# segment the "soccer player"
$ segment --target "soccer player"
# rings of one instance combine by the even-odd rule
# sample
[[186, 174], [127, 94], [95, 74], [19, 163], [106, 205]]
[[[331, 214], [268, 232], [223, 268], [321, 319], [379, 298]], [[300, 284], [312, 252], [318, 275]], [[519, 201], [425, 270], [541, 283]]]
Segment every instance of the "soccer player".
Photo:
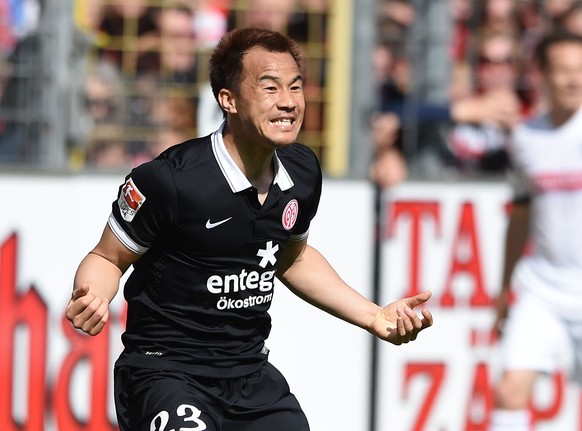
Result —
[[100, 333], [108, 318], [108, 304], [116, 294], [122, 274], [132, 265], [134, 269], [123, 290], [128, 305], [126, 329], [122, 337], [125, 348], [115, 364], [115, 401], [120, 430], [142, 431], [179, 429], [237, 431], [308, 431], [308, 421], [282, 375], [269, 362], [265, 341], [272, 325], [268, 313], [276, 278], [304, 300], [397, 346], [415, 339], [420, 331], [432, 325], [432, 314], [424, 308], [419, 316], [413, 309], [430, 298], [429, 290], [380, 308], [343, 282], [321, 254], [307, 244], [308, 229], [319, 203], [322, 175], [316, 156], [308, 148], [296, 143], [305, 110], [298, 45], [277, 32], [248, 28], [228, 32], [216, 47], [210, 58], [210, 80], [215, 97], [225, 115], [225, 123], [213, 134], [171, 147], [154, 160], [134, 169], [121, 186], [99, 244], [80, 262], [66, 315], [75, 327], [93, 335]]
[[[578, 382], [582, 382], [582, 95], [582, 36], [562, 32], [546, 35], [537, 48], [537, 57], [547, 96], [548, 112], [514, 128], [510, 151], [513, 167], [513, 184], [515, 195], [507, 232], [503, 284], [497, 303], [496, 327], [502, 329], [502, 358], [503, 372], [495, 392], [496, 407], [491, 420], [491, 431], [525, 431], [531, 429], [531, 415], [527, 407], [537, 377], [541, 373], [555, 371], [564, 357], [564, 347], [571, 348], [575, 355], [572, 377]], [[522, 256], [526, 242], [531, 236], [533, 251]], [[510, 289], [513, 285], [517, 302], [510, 306]]]

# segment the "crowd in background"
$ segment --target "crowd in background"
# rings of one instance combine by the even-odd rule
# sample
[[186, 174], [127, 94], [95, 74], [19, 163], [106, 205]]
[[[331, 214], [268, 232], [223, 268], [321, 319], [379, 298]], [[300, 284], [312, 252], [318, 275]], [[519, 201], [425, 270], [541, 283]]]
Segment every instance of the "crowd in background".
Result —
[[33, 86], [22, 71], [21, 65], [27, 58], [37, 55], [39, 51], [36, 34], [41, 15], [42, 0], [0, 0], [0, 151], [0, 160], [16, 161], [27, 158], [30, 154], [38, 151], [37, 146], [27, 144], [31, 135], [39, 135], [41, 127], [32, 118], [22, 118], [25, 105], [24, 99], [34, 99], [38, 93], [40, 82], [38, 80]]
[[422, 172], [441, 172], [481, 176], [502, 173], [508, 166], [506, 148], [512, 127], [518, 122], [525, 120], [544, 108], [544, 96], [535, 91], [538, 76], [533, 55], [537, 42], [543, 34], [553, 29], [561, 29], [582, 34], [582, 2], [578, 0], [447, 0], [450, 31], [447, 43], [447, 58], [450, 63], [450, 75], [447, 102], [439, 104], [424, 103], [414, 108], [417, 127], [415, 151], [407, 152], [406, 126], [403, 106], [419, 83], [411, 81], [410, 43], [417, 13], [415, 6], [424, 3], [411, 0], [380, 0], [379, 9], [378, 42], [373, 56], [380, 97], [377, 111], [372, 119], [373, 140], [376, 155], [370, 170], [371, 177], [379, 184], [386, 187], [404, 180], [412, 164]]
[[[376, 45], [370, 63], [373, 67], [376, 99], [370, 119], [373, 151], [369, 174], [372, 180], [385, 188], [409, 178], [412, 169], [425, 173], [498, 174], [507, 168], [505, 149], [512, 126], [543, 108], [544, 98], [533, 90], [536, 76], [532, 55], [537, 39], [550, 29], [558, 27], [582, 33], [582, 0], [446, 0], [439, 2], [416, 0], [376, 0]], [[71, 158], [79, 166], [101, 169], [125, 169], [154, 157], [170, 145], [213, 131], [222, 122], [222, 115], [213, 97], [207, 78], [207, 62], [210, 51], [223, 34], [234, 27], [255, 26], [281, 31], [297, 40], [304, 51], [307, 111], [301, 141], [314, 149], [319, 156], [325, 149], [325, 79], [328, 42], [327, 32], [331, 1], [325, 0], [74, 0], [74, 18], [76, 29], [84, 41], [83, 73], [77, 84], [82, 112], [78, 117], [80, 131], [71, 146]], [[420, 89], [423, 85], [415, 71], [414, 44], [435, 42], [428, 34], [423, 41], [414, 25], [427, 7], [438, 3], [446, 5], [446, 22], [435, 24], [447, 28], [446, 44], [446, 99], [436, 101], [423, 98]], [[10, 79], [12, 60], [28, 45], [38, 23], [43, 0], [0, 0], [0, 89], [3, 107], [14, 98], [15, 88]], [[24, 139], [0, 114], [0, 160]]]
[[[310, 115], [306, 118], [302, 133], [302, 141], [321, 154], [323, 127], [323, 92], [325, 72], [328, 0], [75, 0], [70, 3], [74, 23], [67, 85], [74, 99], [70, 104], [57, 103], [63, 116], [70, 116], [65, 145], [69, 153], [69, 164], [75, 168], [126, 170], [156, 156], [168, 146], [214, 131], [222, 122], [222, 114], [215, 101], [208, 80], [207, 63], [211, 50], [223, 34], [235, 27], [255, 26], [282, 32], [293, 37], [304, 51], [306, 80], [305, 93]], [[49, 40], [57, 38], [55, 14], [62, 13], [56, 5], [44, 0], [0, 0], [0, 166], [19, 165], [41, 166], [40, 152], [43, 131], [52, 126], [46, 119], [47, 102], [42, 100], [41, 91], [57, 80], [46, 71]], [[52, 21], [47, 21], [35, 32], [38, 22], [50, 9]], [[57, 102], [51, 99], [47, 104], [52, 106]]]
[[[85, 95], [90, 121], [93, 125], [87, 146], [86, 162], [94, 166], [112, 168], [135, 165], [156, 156], [168, 146], [214, 131], [222, 122], [222, 113], [216, 103], [207, 79], [207, 61], [210, 51], [224, 33], [235, 27], [254, 26], [278, 31], [291, 35], [307, 51], [309, 43], [323, 46], [325, 42], [325, 18], [328, 6], [326, 1], [278, 0], [250, 0], [246, 2], [189, 0], [154, 2], [146, 0], [121, 1], [115, 0], [93, 0], [82, 2], [77, 12], [77, 22], [83, 31], [90, 35], [93, 45], [90, 51], [85, 84]], [[321, 133], [321, 90], [323, 86], [323, 72], [315, 69], [310, 61], [305, 97], [312, 110], [303, 129]], [[312, 34], [312, 19], [319, 19], [319, 34]], [[317, 61], [317, 56], [308, 58]]]

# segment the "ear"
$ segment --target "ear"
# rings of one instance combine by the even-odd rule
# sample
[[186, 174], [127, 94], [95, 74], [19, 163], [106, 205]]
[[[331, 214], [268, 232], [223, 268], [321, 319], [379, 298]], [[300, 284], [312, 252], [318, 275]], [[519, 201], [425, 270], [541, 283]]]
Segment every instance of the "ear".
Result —
[[224, 88], [219, 91], [218, 96], [218, 101], [223, 111], [229, 114], [233, 114], [237, 112], [236, 105], [236, 99], [232, 91]]

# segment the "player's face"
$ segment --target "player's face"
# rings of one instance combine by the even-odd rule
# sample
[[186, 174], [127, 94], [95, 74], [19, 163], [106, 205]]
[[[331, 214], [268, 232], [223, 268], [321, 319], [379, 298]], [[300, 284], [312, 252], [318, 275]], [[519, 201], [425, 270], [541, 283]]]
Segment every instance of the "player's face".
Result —
[[554, 45], [548, 49], [548, 61], [547, 66], [544, 72], [544, 76], [551, 104], [555, 108], [563, 111], [574, 112], [582, 105], [582, 45], [578, 43], [569, 42], [565, 42]]
[[243, 59], [243, 75], [239, 90], [236, 96], [236, 110], [245, 131], [251, 137], [265, 143], [270, 146], [283, 146], [295, 143], [302, 124], [305, 106], [302, 78], [299, 68], [292, 56], [288, 53], [269, 52], [259, 48], [253, 48], [247, 52]]

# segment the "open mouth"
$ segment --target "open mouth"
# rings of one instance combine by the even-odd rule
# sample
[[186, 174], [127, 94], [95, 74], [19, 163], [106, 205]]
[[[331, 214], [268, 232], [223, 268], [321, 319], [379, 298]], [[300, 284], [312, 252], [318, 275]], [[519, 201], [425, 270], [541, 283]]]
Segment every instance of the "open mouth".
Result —
[[294, 122], [296, 120], [289, 118], [285, 118], [283, 119], [277, 119], [271, 120], [271, 124], [276, 125], [274, 126], [286, 127], [291, 126]]

